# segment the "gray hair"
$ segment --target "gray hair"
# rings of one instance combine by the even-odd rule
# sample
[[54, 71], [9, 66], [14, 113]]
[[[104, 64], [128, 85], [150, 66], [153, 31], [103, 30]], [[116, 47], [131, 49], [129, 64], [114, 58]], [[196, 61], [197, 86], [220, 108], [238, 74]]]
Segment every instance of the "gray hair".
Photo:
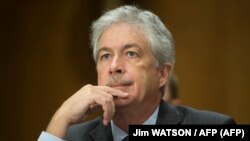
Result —
[[140, 9], [134, 6], [130, 6], [126, 5], [128, 6], [122, 6], [113, 10], [107, 12], [103, 15], [96, 21], [92, 24], [91, 44], [93, 49], [93, 56], [96, 63], [97, 61], [98, 41], [102, 33], [109, 27], [113, 24], [116, 23], [126, 23], [140, 26], [144, 30], [143, 32], [148, 40], [151, 50], [153, 54], [158, 62], [156, 63], [160, 66], [162, 66], [166, 63], [170, 63], [173, 67], [175, 60], [175, 55], [174, 42], [171, 34], [169, 30], [167, 29], [158, 16], [149, 11]]

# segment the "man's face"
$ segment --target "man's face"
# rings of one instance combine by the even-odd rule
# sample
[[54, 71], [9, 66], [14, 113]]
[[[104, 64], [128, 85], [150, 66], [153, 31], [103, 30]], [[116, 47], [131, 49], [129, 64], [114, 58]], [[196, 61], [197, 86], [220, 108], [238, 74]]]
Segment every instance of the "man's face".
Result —
[[159, 80], [162, 79], [162, 72], [157, 66], [156, 60], [151, 51], [148, 43], [143, 33], [139, 29], [138, 27], [127, 24], [122, 23], [118, 23], [112, 25], [102, 33], [98, 43], [99, 43], [97, 62], [98, 85], [106, 85], [120, 90], [128, 93], [128, 98], [125, 99], [115, 98], [115, 103], [117, 107], [124, 105], [132, 104], [139, 105], [145, 102], [149, 104], [153, 101], [157, 101], [161, 96], [160, 91], [160, 87], [166, 83]]

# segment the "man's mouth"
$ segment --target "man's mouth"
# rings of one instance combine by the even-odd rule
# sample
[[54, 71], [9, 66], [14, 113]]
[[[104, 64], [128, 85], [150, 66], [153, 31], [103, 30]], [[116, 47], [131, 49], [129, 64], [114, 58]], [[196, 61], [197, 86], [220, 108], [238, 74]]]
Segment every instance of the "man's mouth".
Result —
[[110, 77], [106, 82], [106, 86], [107, 86], [120, 90], [125, 92], [128, 91], [129, 86], [132, 86], [134, 83], [134, 81], [128, 78], [124, 77], [121, 75], [115, 74], [117, 75], [114, 75], [110, 76]]
[[[133, 85], [133, 82], [132, 81], [128, 81], [125, 83], [108, 83], [107, 86], [120, 90], [126, 92], [127, 91], [129, 86]], [[112, 97], [115, 99], [113, 100], [116, 100], [121, 99], [116, 96]]]
[[[112, 83], [108, 83], [107, 86], [112, 87], [112, 88], [120, 90], [124, 92], [128, 92], [129, 87], [133, 85], [133, 81], [123, 81], [125, 82], [120, 82], [116, 83], [118, 82]], [[115, 96], [114, 98], [116, 98]]]
[[125, 81], [123, 82], [113, 83], [109, 83], [106, 85], [114, 88], [120, 88], [127, 87], [133, 85], [133, 81]]
[[116, 84], [111, 84], [108, 86], [116, 88], [114, 87], [120, 87], [129, 86], [131, 85], [120, 83], [114, 83]]

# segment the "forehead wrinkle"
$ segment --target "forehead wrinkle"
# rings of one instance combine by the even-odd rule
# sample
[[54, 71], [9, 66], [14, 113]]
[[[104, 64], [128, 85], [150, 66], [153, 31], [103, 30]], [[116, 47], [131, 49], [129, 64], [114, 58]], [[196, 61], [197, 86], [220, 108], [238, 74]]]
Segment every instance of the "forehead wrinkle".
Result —
[[123, 46], [123, 50], [124, 50], [135, 47], [141, 49], [141, 47], [139, 47], [139, 45], [135, 43], [128, 43]]
[[[139, 45], [135, 43], [128, 43], [122, 46], [122, 50], [125, 50], [131, 48], [136, 48], [141, 49], [141, 47], [139, 47]], [[112, 50], [112, 48], [108, 47], [100, 47], [102, 48], [98, 49], [97, 54], [98, 54], [103, 51], [106, 51], [111, 52]]]

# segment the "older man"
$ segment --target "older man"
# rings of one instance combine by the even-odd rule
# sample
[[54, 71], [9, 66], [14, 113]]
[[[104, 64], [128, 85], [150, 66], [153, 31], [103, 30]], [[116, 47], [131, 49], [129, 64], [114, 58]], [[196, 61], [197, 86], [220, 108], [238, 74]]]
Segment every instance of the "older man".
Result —
[[[53, 117], [46, 131], [41, 134], [38, 140], [42, 141], [67, 139], [69, 141], [73, 141], [98, 140], [105, 141], [109, 140], [120, 141], [127, 136], [129, 124], [231, 124], [235, 123], [233, 119], [225, 115], [213, 112], [201, 111], [186, 107], [173, 107], [161, 100], [169, 77], [174, 65], [175, 53], [171, 34], [158, 17], [149, 11], [139, 9], [132, 6], [123, 6], [107, 12], [92, 24], [92, 37], [93, 55], [97, 65], [98, 81], [98, 85], [88, 85], [84, 86], [67, 100], [62, 105]], [[81, 123], [85, 117], [98, 108], [102, 109], [103, 113], [101, 117], [85, 123]]]

